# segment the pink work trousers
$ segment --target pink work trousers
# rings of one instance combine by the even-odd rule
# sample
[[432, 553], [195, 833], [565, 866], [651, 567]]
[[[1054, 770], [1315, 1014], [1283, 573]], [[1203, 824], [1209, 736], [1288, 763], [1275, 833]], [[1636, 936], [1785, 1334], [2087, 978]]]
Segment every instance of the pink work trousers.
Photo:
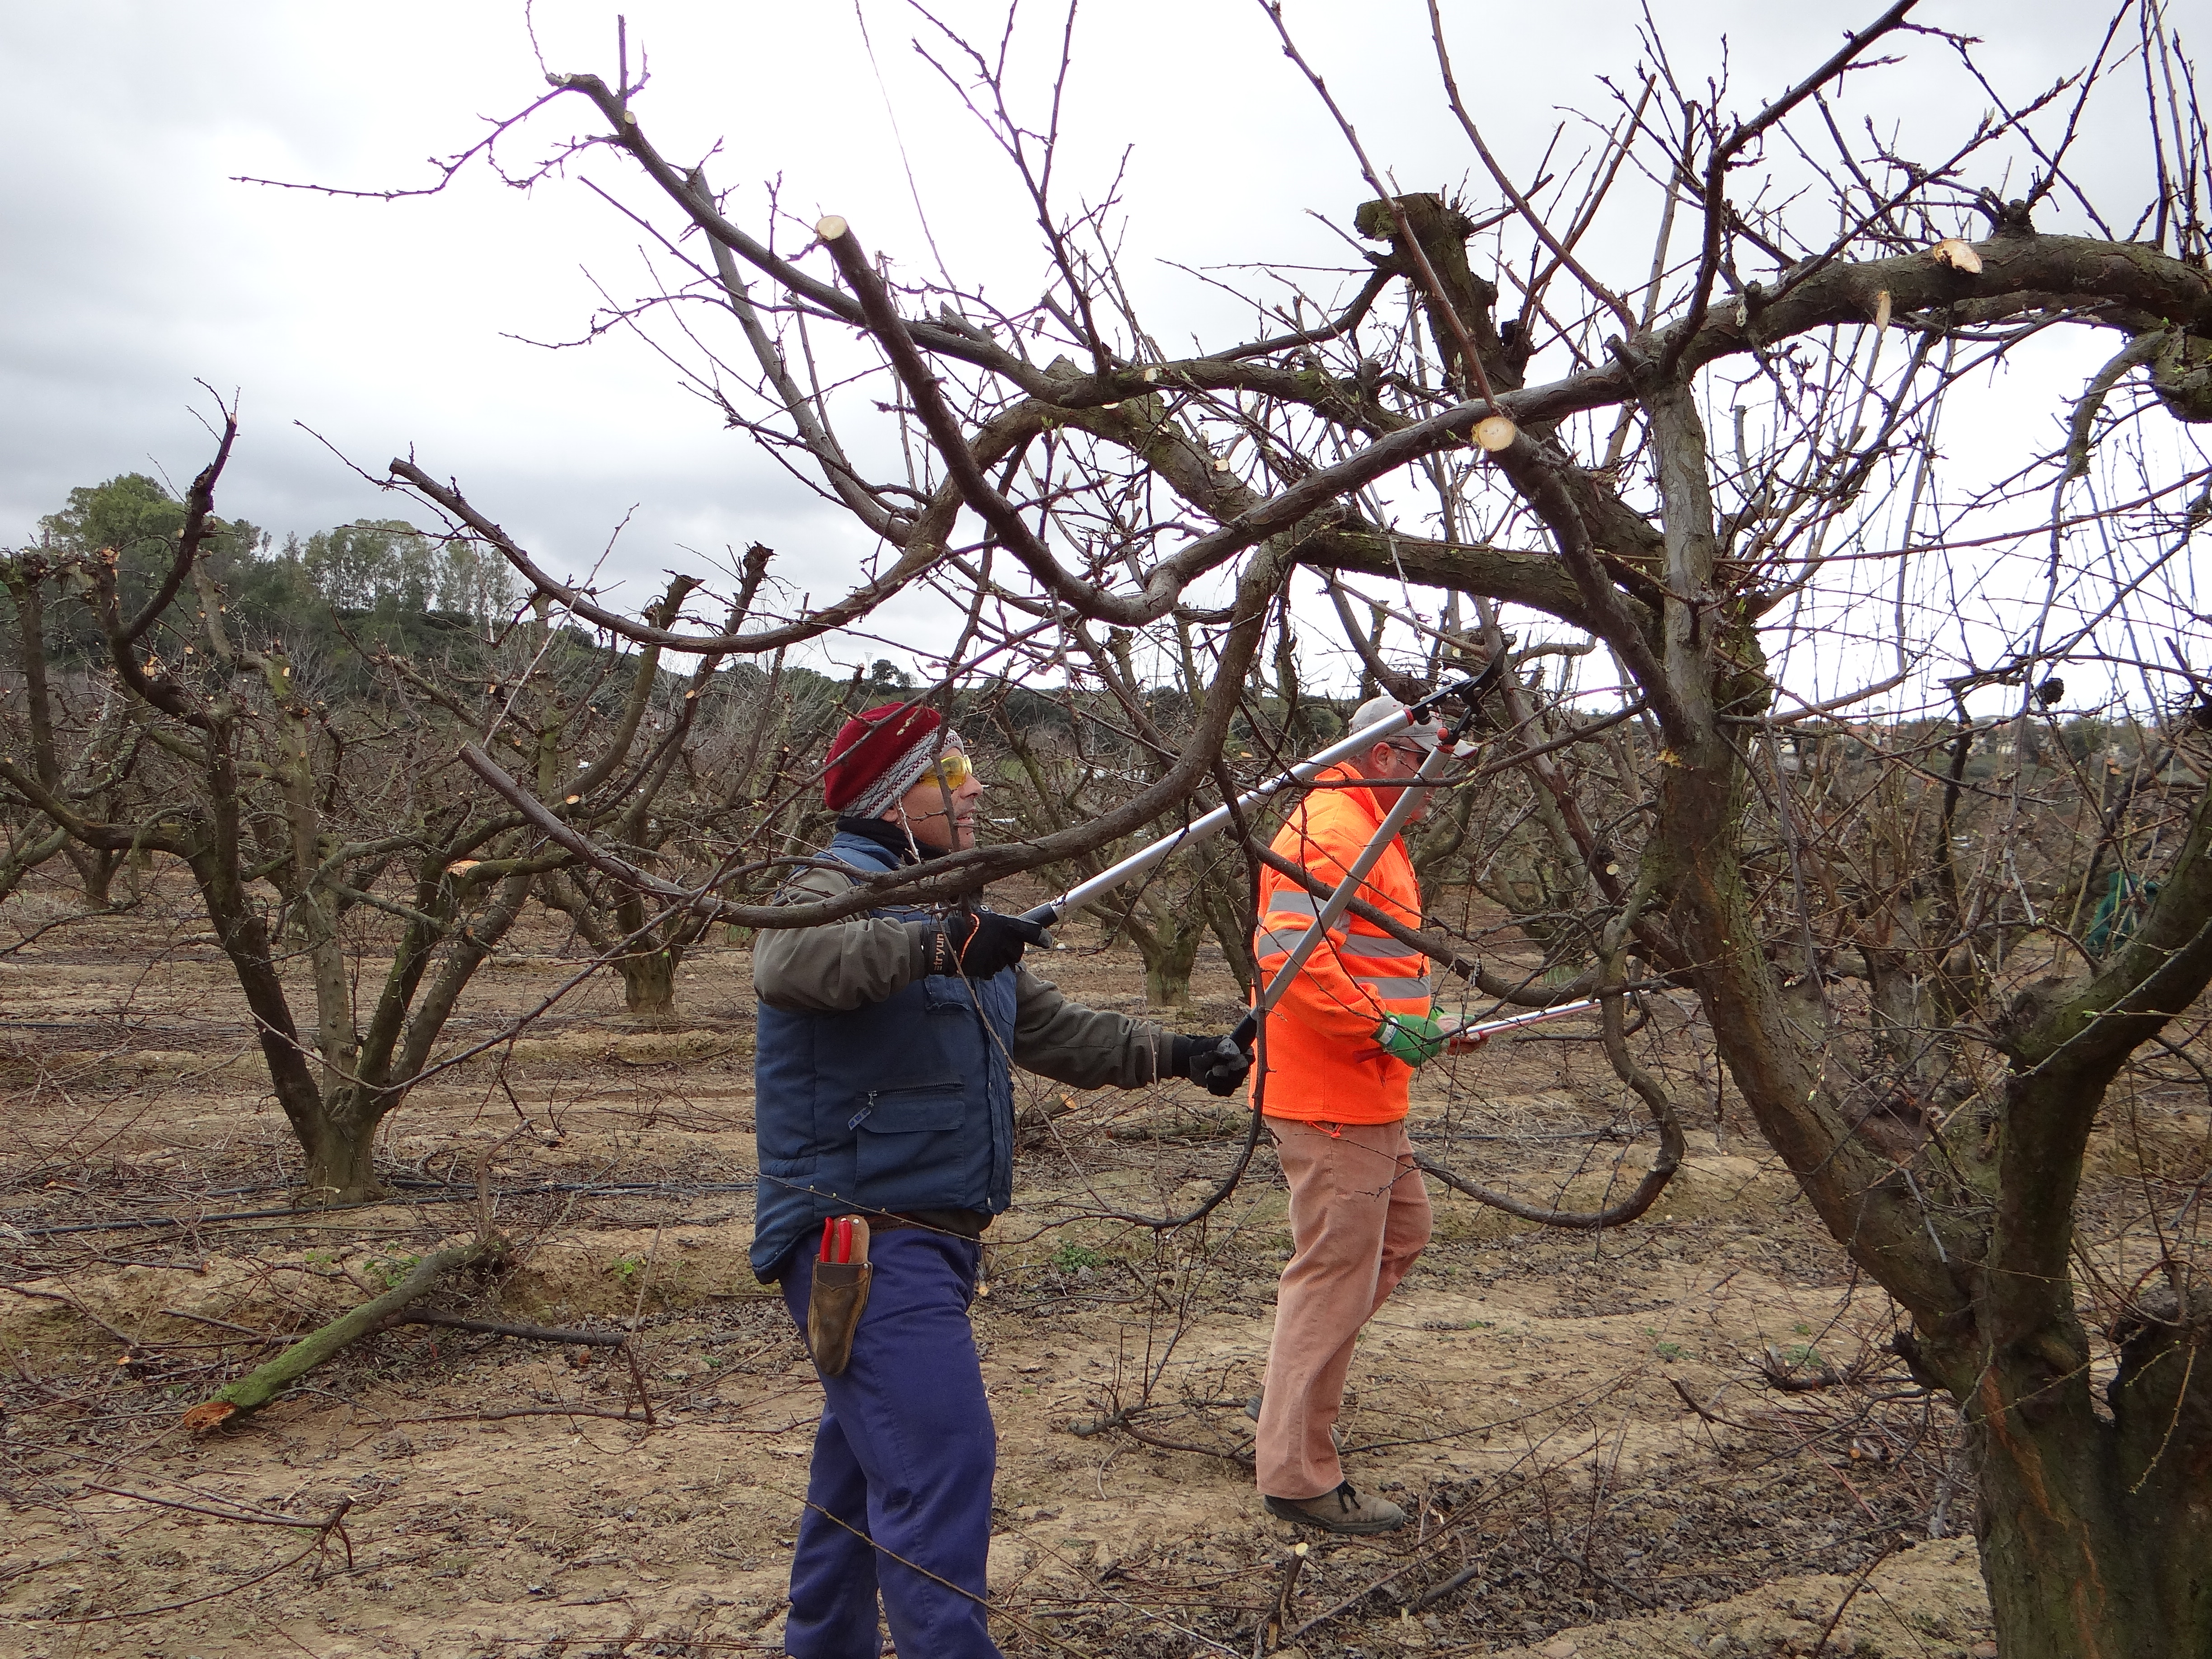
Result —
[[1345, 1479], [1330, 1434], [1340, 1413], [1346, 1376], [1358, 1332], [1405, 1275], [1431, 1236], [1432, 1212], [1402, 1120], [1367, 1125], [1308, 1122], [1267, 1118], [1288, 1186], [1294, 1254], [1279, 1280], [1276, 1321], [1267, 1363], [1255, 1451], [1258, 1487], [1264, 1495], [1302, 1500], [1334, 1491]]

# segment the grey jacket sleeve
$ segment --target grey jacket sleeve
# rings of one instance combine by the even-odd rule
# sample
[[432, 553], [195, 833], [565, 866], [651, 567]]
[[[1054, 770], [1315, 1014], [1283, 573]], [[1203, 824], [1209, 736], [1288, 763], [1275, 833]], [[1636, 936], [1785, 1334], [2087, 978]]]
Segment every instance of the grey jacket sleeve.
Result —
[[[933, 930], [927, 923], [861, 917], [809, 928], [761, 930], [752, 950], [756, 994], [772, 1006], [800, 1012], [845, 1012], [887, 998], [927, 973]], [[1139, 1087], [1158, 1080], [1169, 1064], [1173, 1037], [1158, 1025], [1072, 1004], [1048, 981], [1019, 968], [1012, 1061], [1024, 1069], [1077, 1087]], [[839, 871], [817, 867], [796, 878], [778, 896], [782, 902], [813, 902], [842, 894], [854, 884]]]
[[[772, 1006], [797, 1012], [847, 1012], [892, 995], [926, 971], [932, 932], [927, 924], [862, 916], [813, 927], [763, 930], [755, 937], [752, 972], [757, 995]], [[796, 878], [779, 894], [779, 902], [813, 902], [839, 896], [854, 885], [850, 878], [836, 871], [816, 867]]]
[[1168, 1068], [1173, 1036], [1158, 1025], [1071, 1003], [1054, 984], [1023, 968], [1018, 969], [1017, 1017], [1012, 1059], [1022, 1068], [1077, 1087], [1139, 1087], [1158, 1081]]

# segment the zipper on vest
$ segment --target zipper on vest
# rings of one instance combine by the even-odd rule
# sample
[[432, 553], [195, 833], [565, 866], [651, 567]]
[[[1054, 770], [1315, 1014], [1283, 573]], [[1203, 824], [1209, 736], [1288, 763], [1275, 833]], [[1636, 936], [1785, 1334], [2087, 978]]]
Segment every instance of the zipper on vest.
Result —
[[859, 1112], [849, 1119], [846, 1127], [848, 1131], [856, 1129], [861, 1122], [872, 1115], [877, 1097], [877, 1091], [870, 1091], [866, 1097], [866, 1103]]

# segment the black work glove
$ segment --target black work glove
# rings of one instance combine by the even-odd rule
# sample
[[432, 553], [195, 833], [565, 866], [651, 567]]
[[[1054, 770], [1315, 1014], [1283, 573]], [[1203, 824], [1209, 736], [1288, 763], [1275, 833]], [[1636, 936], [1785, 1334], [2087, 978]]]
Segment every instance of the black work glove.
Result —
[[1243, 1084], [1252, 1066], [1252, 1056], [1231, 1036], [1176, 1036], [1173, 1038], [1170, 1058], [1170, 1073], [1196, 1082], [1217, 1097], [1228, 1097]]
[[950, 912], [935, 926], [935, 937], [931, 942], [929, 972], [935, 974], [959, 973], [970, 979], [987, 979], [1018, 964], [1027, 947], [1043, 939], [1046, 930], [1042, 924], [990, 910], [973, 911], [963, 908]]

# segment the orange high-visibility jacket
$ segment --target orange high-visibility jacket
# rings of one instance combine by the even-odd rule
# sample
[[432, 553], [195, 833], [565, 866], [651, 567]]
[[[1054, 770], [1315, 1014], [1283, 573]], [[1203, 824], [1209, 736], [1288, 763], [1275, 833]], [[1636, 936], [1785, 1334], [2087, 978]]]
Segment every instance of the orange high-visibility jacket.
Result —
[[[1428, 1015], [1432, 1003], [1426, 957], [1347, 912], [1316, 947], [1267, 1018], [1260, 1052], [1265, 1062], [1264, 1113], [1285, 1119], [1365, 1124], [1393, 1121], [1406, 1116], [1411, 1067], [1380, 1052], [1375, 1036], [1385, 1013]], [[1378, 830], [1395, 793], [1325, 785], [1358, 779], [1356, 770], [1346, 764], [1324, 770], [1273, 840], [1273, 850], [1334, 888]], [[1262, 868], [1254, 949], [1258, 985], [1264, 986], [1317, 920], [1324, 900], [1271, 868]], [[1419, 926], [1421, 910], [1417, 881], [1402, 840], [1394, 838], [1355, 896], [1408, 926]]]

